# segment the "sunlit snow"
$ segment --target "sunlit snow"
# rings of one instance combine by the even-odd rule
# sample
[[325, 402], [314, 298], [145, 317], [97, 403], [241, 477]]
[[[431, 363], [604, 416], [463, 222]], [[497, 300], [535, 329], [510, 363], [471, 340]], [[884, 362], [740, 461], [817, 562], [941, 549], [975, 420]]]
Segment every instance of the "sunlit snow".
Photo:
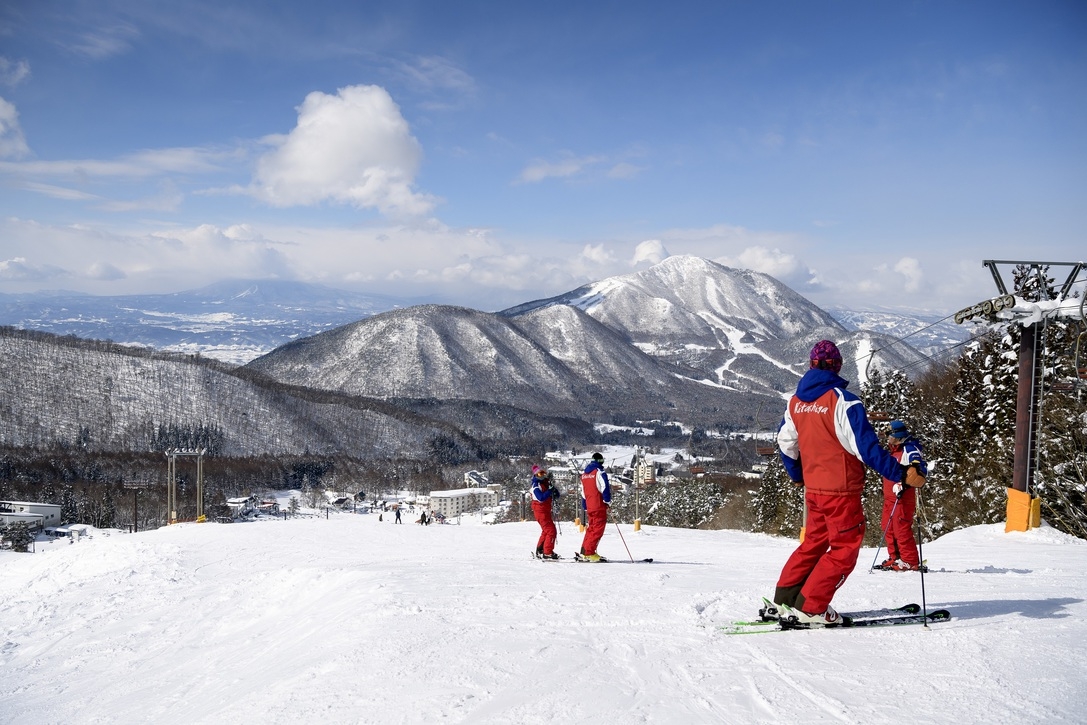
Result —
[[[727, 636], [718, 626], [755, 615], [760, 595], [771, 595], [778, 572], [795, 541], [755, 534], [609, 525], [600, 550], [617, 563], [539, 562], [530, 557], [540, 528], [533, 522], [487, 525], [475, 514], [450, 524], [417, 525], [412, 511], [397, 525], [389, 514], [339, 512], [232, 524], [183, 524], [136, 534], [98, 532], [80, 542], [40, 545], [35, 554], [0, 553], [0, 722], [306, 723], [627, 723], [960, 723], [1080, 722], [1087, 707], [1087, 671], [1079, 662], [1087, 633], [1087, 543], [1047, 529], [1005, 535], [1002, 525], [974, 527], [923, 544], [932, 571], [923, 579], [926, 607], [950, 609], [953, 620], [929, 626]], [[840, 610], [922, 601], [918, 574], [866, 571], [876, 551], [863, 549], [858, 568], [834, 598]], [[572, 521], [562, 521], [557, 551], [569, 558], [582, 538]]]

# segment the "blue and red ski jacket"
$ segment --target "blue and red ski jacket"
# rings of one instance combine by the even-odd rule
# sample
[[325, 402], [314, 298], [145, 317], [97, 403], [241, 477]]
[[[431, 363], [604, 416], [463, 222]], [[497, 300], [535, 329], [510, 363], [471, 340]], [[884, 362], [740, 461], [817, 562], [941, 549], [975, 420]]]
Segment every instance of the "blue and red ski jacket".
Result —
[[797, 483], [803, 483], [809, 492], [836, 495], [861, 494], [864, 486], [864, 465], [873, 468], [882, 476], [898, 483], [903, 475], [901, 465], [880, 443], [878, 436], [869, 422], [863, 405], [857, 396], [846, 390], [848, 382], [832, 371], [812, 368], [800, 380], [796, 392], [791, 398], [780, 425], [777, 439], [782, 461], [790, 478]]
[[581, 475], [581, 480], [583, 491], [583, 505], [586, 511], [593, 511], [601, 509], [610, 504], [611, 500], [611, 492], [609, 479], [601, 464], [596, 461], [592, 461], [586, 467]]

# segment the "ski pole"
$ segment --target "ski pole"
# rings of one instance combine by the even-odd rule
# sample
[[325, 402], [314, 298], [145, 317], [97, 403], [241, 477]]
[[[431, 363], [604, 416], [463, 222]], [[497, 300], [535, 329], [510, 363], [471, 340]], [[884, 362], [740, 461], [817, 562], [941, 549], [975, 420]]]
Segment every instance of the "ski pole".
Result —
[[631, 554], [620, 529], [617, 521], [613, 521], [613, 525], [614, 524], [627, 551], [629, 557], [632, 563], [634, 562], [633, 556]]
[[871, 566], [870, 565], [869, 574], [873, 571], [878, 558], [880, 549], [882, 549], [887, 536], [887, 532], [893, 522], [893, 517], [899, 501], [900, 497], [896, 496], [896, 499], [892, 507], [888, 520], [887, 525], [884, 527], [881, 539]]
[[[917, 539], [919, 562], [919, 568], [921, 576], [922, 604], [922, 611], [924, 619], [923, 627], [928, 628], [927, 611], [927, 607], [925, 594], [924, 577], [926, 566], [924, 562], [920, 521], [920, 516], [916, 520]], [[921, 499], [920, 492], [918, 489], [917, 495], [919, 505]]]

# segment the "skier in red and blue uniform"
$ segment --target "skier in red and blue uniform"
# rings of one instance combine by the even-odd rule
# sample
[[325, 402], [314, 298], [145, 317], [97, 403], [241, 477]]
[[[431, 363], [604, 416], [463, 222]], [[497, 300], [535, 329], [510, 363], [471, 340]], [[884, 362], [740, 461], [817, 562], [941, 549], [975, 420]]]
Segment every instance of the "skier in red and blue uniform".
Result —
[[882, 447], [859, 398], [846, 390], [848, 382], [840, 377], [842, 355], [832, 341], [822, 340], [810, 351], [810, 368], [802, 378], [785, 411], [777, 436], [781, 459], [791, 480], [804, 486], [807, 515], [804, 540], [788, 559], [777, 581], [774, 602], [794, 608], [803, 623], [812, 626], [838, 625], [843, 621], [830, 604], [836, 590], [844, 583], [856, 564], [866, 528], [862, 500], [866, 465], [890, 480], [920, 487], [925, 480], [915, 468], [903, 466]]
[[[882, 514], [882, 525], [886, 533], [886, 545], [889, 558], [876, 568], [897, 571], [918, 571], [922, 565], [913, 531], [913, 525], [917, 502], [914, 488], [883, 478], [884, 504]], [[927, 464], [924, 460], [921, 445], [910, 433], [904, 422], [896, 419], [890, 423], [887, 434], [887, 449], [902, 465], [916, 465], [923, 476], [927, 476]]]
[[553, 519], [552, 503], [559, 498], [560, 493], [553, 485], [550, 473], [545, 469], [539, 466], [533, 466], [532, 486], [531, 491], [533, 513], [541, 528], [541, 534], [536, 547], [536, 553], [537, 557], [548, 559], [557, 559], [561, 558], [554, 552], [557, 535], [556, 525]]
[[596, 551], [605, 530], [611, 498], [610, 482], [603, 466], [604, 459], [602, 453], [597, 452], [592, 455], [592, 460], [586, 467], [581, 475], [581, 480], [583, 491], [583, 505], [586, 513], [587, 527], [581, 549], [582, 558], [591, 562], [599, 562], [604, 560]]

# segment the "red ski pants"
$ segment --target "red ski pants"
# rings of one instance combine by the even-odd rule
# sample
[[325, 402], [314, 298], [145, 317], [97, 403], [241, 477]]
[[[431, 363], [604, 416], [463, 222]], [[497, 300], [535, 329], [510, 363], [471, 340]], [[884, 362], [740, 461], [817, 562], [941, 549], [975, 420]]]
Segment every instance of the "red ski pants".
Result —
[[586, 511], [587, 525], [587, 529], [583, 538], [582, 551], [583, 555], [597, 554], [597, 547], [604, 533], [607, 520], [607, 507], [603, 505], [601, 508]]
[[[884, 500], [882, 514], [882, 526], [886, 533], [886, 547], [890, 558], [900, 559], [914, 567], [919, 566], [920, 562], [916, 541], [912, 530], [916, 508], [916, 490], [908, 487], [903, 490], [902, 497], [896, 501], [896, 497], [891, 487], [884, 482]], [[894, 511], [893, 520], [890, 514]]]
[[800, 593], [796, 600], [796, 606], [806, 613], [822, 613], [827, 609], [836, 590], [844, 583], [856, 564], [865, 532], [865, 519], [860, 495], [827, 495], [807, 492], [805, 497], [808, 511], [804, 540], [788, 559], [780, 575], [777, 586], [779, 590], [800, 587]]
[[546, 555], [551, 555], [554, 551], [557, 534], [556, 526], [553, 519], [551, 501], [543, 502], [533, 501], [532, 507], [535, 518], [541, 528], [541, 532], [536, 549]]

